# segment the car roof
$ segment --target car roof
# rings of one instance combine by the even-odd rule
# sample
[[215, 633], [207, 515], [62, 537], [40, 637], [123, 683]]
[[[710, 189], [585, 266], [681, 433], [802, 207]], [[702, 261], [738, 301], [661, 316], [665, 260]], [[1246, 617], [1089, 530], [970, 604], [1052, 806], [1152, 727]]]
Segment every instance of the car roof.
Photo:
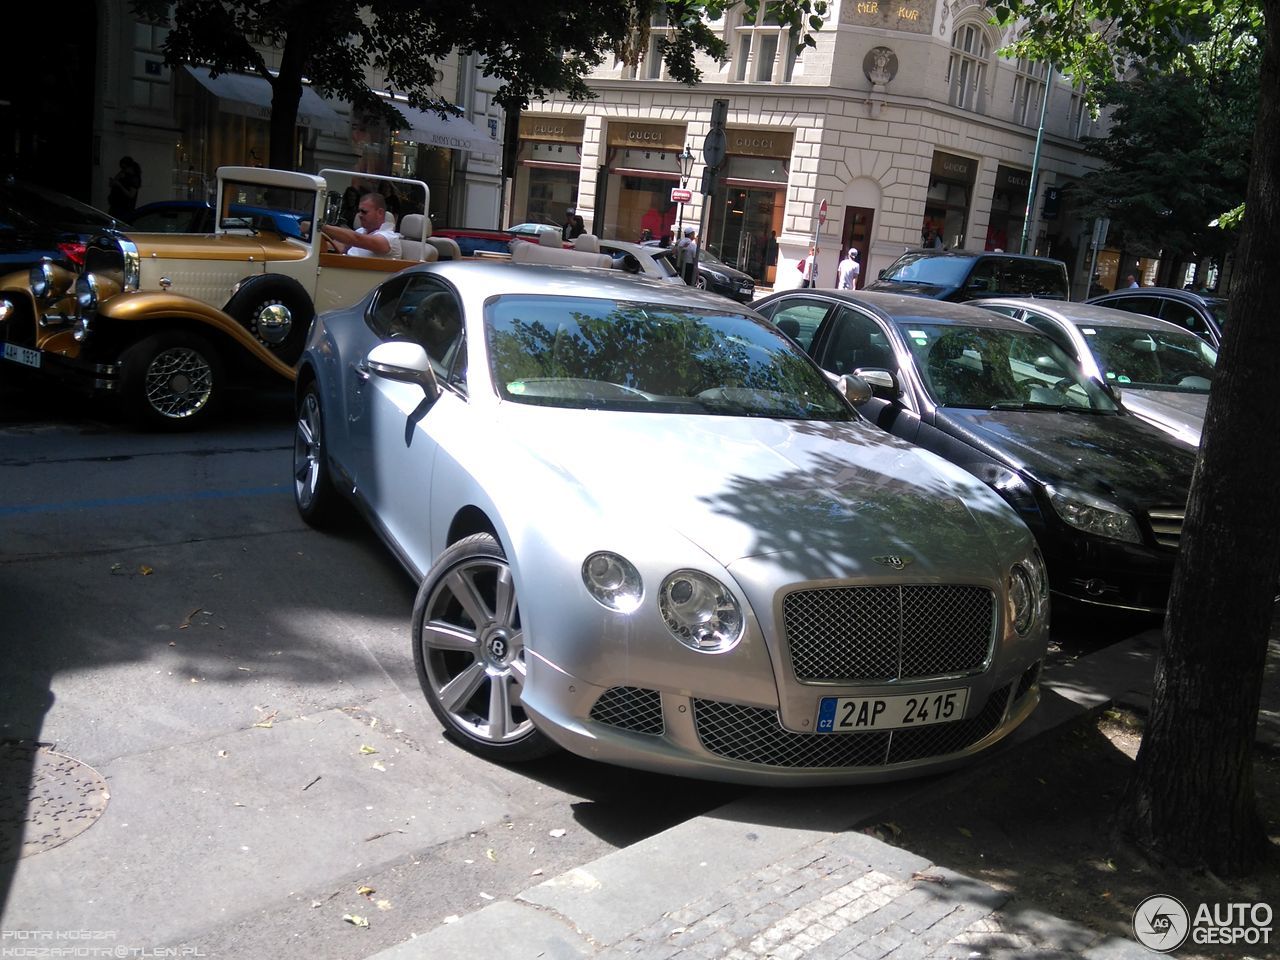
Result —
[[898, 325], [920, 320], [929, 323], [974, 325], [996, 328], [1025, 330], [1027, 325], [1018, 320], [970, 305], [921, 297], [874, 291], [852, 291], [820, 288], [792, 290], [772, 295], [756, 302], [755, 306], [786, 297], [805, 296], [817, 296], [869, 307]]
[[1177, 288], [1167, 287], [1146, 286], [1134, 288], [1122, 288], [1105, 294], [1101, 294], [1090, 300], [1099, 300], [1106, 298], [1155, 296], [1192, 302], [1215, 303], [1227, 303], [1227, 298], [1214, 294], [1203, 293]]
[[732, 302], [717, 294], [703, 292], [690, 287], [613, 269], [545, 264], [519, 264], [501, 260], [451, 260], [428, 263], [409, 268], [401, 274], [416, 272], [430, 273], [458, 286], [465, 295], [475, 290], [483, 300], [495, 294], [575, 296], [711, 309], [721, 312], [752, 313], [750, 307]]
[[1001, 251], [938, 250], [934, 249], [923, 249], [913, 250], [909, 249], [903, 252], [898, 259], [910, 254], [925, 258], [948, 258], [972, 260], [983, 257], [996, 257], [1007, 259], [1054, 263], [1063, 263], [1063, 261], [1054, 258], [1028, 254], [1013, 253]]
[[982, 299], [983, 306], [1001, 305], [1031, 310], [1058, 317], [1073, 323], [1102, 327], [1116, 327], [1129, 329], [1166, 330], [1172, 328], [1185, 333], [1189, 333], [1183, 326], [1142, 314], [1125, 311], [1094, 304], [1023, 298], [998, 297]]

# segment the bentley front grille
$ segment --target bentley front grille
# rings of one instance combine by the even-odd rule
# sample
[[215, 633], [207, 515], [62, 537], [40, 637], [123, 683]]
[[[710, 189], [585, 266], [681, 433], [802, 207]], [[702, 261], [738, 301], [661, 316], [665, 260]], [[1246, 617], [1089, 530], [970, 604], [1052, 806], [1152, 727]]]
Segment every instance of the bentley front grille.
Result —
[[990, 658], [996, 632], [996, 601], [991, 589], [964, 585], [911, 585], [907, 586], [848, 586], [797, 591], [786, 596], [783, 603], [783, 625], [796, 679], [802, 682], [880, 682], [965, 674], [981, 671]]
[[700, 699], [694, 699], [694, 718], [699, 740], [707, 751], [727, 759], [773, 767], [808, 768], [881, 767], [960, 752], [993, 732], [1003, 719], [1011, 685], [1007, 685], [991, 695], [981, 712], [971, 718], [913, 729], [858, 733], [808, 734], [783, 729], [774, 710]]
[[613, 687], [608, 689], [597, 699], [590, 712], [591, 719], [622, 729], [644, 734], [662, 736], [665, 730], [660, 694], [656, 691], [632, 687]]
[[1168, 507], [1151, 509], [1146, 513], [1157, 543], [1175, 549], [1179, 547], [1181, 531], [1185, 515], [1185, 508]]

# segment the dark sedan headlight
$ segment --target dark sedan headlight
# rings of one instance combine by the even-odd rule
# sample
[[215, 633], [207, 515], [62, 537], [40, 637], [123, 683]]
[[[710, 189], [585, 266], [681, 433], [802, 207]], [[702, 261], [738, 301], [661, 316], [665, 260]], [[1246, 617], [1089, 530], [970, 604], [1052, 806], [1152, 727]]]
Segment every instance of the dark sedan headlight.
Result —
[[659, 608], [665, 623], [675, 639], [689, 648], [700, 652], [721, 653], [732, 649], [742, 637], [746, 621], [738, 601], [722, 583], [705, 573], [688, 569], [676, 571], [665, 578], [659, 592]]
[[1087, 533], [1124, 542], [1141, 543], [1142, 539], [1136, 520], [1131, 514], [1118, 506], [1086, 492], [1067, 488], [1051, 488], [1047, 490], [1052, 508], [1062, 520], [1073, 527]]

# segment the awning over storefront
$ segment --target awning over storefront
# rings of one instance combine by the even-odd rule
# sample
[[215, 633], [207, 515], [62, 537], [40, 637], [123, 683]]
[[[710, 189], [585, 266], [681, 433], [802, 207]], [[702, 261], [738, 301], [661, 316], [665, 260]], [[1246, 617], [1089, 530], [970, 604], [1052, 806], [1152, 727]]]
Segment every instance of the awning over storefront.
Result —
[[398, 131], [402, 138], [424, 145], [468, 151], [472, 153], [496, 156], [499, 152], [499, 144], [487, 134], [464, 117], [456, 116], [442, 116], [437, 112], [419, 110], [408, 105], [405, 101], [384, 96], [383, 99], [395, 107], [408, 121], [409, 126]]
[[[271, 115], [272, 87], [266, 79], [258, 76], [234, 73], [222, 73], [214, 78], [208, 68], [186, 65], [186, 70], [208, 91], [217, 98], [221, 111], [237, 115], [269, 120]], [[349, 121], [337, 113], [332, 106], [309, 86], [304, 86], [298, 109], [297, 124], [334, 135], [345, 135], [350, 129]]]

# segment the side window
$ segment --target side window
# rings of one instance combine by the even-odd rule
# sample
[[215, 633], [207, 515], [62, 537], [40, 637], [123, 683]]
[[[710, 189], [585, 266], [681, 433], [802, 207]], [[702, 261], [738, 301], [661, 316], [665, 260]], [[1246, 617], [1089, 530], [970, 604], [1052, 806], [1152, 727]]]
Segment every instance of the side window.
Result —
[[973, 291], [992, 292], [1000, 290], [997, 278], [997, 261], [993, 258], [981, 258], [974, 266], [966, 283], [966, 288]]
[[829, 304], [813, 300], [789, 300], [767, 314], [774, 324], [801, 347], [806, 353], [811, 353], [815, 333], [830, 309]]
[[1122, 310], [1126, 312], [1147, 315], [1158, 319], [1160, 315], [1160, 304], [1157, 299], [1149, 297], [1117, 297], [1102, 304], [1109, 308]]
[[387, 339], [392, 335], [396, 317], [397, 306], [409, 279], [408, 277], [396, 277], [382, 284], [375, 296], [366, 315], [366, 322], [379, 339]]
[[1049, 317], [1028, 311], [1024, 318], [1025, 322], [1049, 337], [1070, 356], [1079, 361], [1080, 358], [1066, 331], [1062, 327]]
[[1162, 318], [1178, 325], [1200, 336], [1204, 336], [1210, 332], [1208, 326], [1202, 317], [1190, 306], [1181, 302], [1172, 300], [1166, 300], [1163, 305]]
[[872, 368], [896, 371], [898, 366], [885, 333], [873, 319], [853, 309], [842, 307], [833, 322], [830, 332], [826, 337], [821, 356], [817, 359], [822, 367], [837, 374], [851, 373], [858, 369]]
[[461, 344], [463, 330], [461, 310], [454, 294], [430, 276], [420, 274], [411, 276], [396, 308], [392, 332], [416, 341], [424, 347], [439, 378], [446, 378]]

